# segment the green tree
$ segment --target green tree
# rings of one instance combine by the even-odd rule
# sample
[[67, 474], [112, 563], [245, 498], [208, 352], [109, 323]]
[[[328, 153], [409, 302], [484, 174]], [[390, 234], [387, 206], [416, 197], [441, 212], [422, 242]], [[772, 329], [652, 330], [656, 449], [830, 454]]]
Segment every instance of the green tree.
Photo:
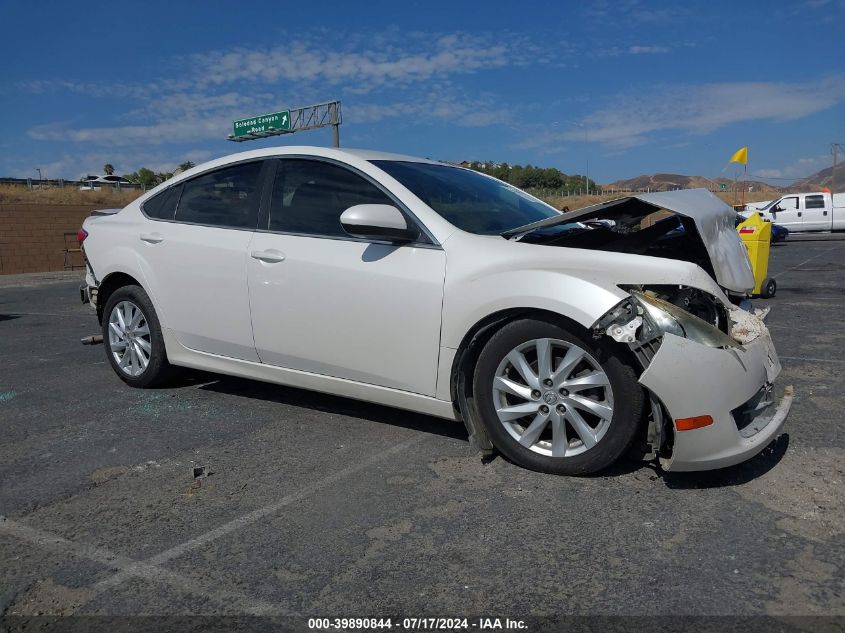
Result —
[[135, 182], [137, 182], [147, 187], [151, 187], [158, 184], [156, 174], [151, 170], [142, 166], [135, 174], [136, 178]]
[[183, 171], [190, 169], [195, 166], [195, 163], [189, 160], [179, 164], [178, 168]]
[[103, 167], [104, 174], [109, 175], [113, 175], [114, 173], [114, 168], [112, 164], [108, 163], [106, 163]]

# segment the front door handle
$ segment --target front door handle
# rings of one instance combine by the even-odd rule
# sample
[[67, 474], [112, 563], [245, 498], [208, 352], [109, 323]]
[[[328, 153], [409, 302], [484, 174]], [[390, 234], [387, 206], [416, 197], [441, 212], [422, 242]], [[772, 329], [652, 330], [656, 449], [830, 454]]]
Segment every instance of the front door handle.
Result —
[[252, 251], [250, 255], [253, 258], [266, 263], [277, 263], [282, 261], [285, 259], [285, 255], [279, 251], [271, 249], [270, 250], [260, 251]]
[[140, 239], [145, 242], [151, 244], [158, 244], [164, 240], [164, 236], [159, 233], [149, 233], [147, 234], [141, 234]]
[[797, 214], [798, 217], [802, 217], [802, 213], [800, 210]]

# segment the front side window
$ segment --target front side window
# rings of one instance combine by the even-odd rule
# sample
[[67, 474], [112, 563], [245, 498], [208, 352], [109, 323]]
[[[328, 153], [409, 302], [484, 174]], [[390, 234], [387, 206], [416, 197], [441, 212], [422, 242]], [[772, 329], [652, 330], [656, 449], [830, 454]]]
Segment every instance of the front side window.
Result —
[[783, 198], [778, 205], [779, 211], [790, 211], [798, 209], [798, 197], [789, 197], [787, 198]]
[[282, 159], [274, 182], [269, 221], [269, 230], [274, 231], [333, 237], [349, 237], [340, 223], [340, 215], [349, 207], [360, 204], [395, 204], [386, 194], [367, 180], [345, 168], [325, 162], [299, 159]]
[[511, 185], [470, 170], [440, 164], [385, 160], [374, 160], [373, 163], [401, 183], [446, 220], [460, 229], [477, 234], [498, 234], [530, 223], [559, 215], [555, 209]]
[[824, 201], [824, 197], [821, 195], [808, 195], [805, 199], [805, 209], [823, 209], [825, 206]]
[[261, 181], [260, 176], [262, 161], [254, 161], [221, 168], [192, 179], [184, 183], [184, 188], [175, 213], [175, 221], [230, 228], [238, 228], [247, 229], [256, 227], [261, 189]]

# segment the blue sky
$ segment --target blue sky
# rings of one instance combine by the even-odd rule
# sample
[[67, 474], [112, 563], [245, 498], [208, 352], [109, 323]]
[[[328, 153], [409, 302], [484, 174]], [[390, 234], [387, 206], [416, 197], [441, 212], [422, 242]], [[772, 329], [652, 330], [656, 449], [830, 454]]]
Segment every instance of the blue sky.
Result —
[[38, 166], [47, 177], [73, 178], [100, 171], [110, 161], [121, 174], [145, 166], [164, 171], [187, 159], [198, 162], [240, 150], [275, 144], [331, 144], [329, 129], [240, 144], [225, 141], [233, 119], [338, 98], [343, 106], [342, 144], [449, 160], [475, 159], [558, 167], [568, 173], [585, 173], [602, 183], [657, 171], [718, 176], [732, 153], [743, 144], [750, 147], [749, 172], [775, 179], [798, 178], [830, 164], [830, 141], [845, 142], [845, 0], [651, 3], [631, 0], [568, 2], [375, 1], [371, 2], [158, 2], [98, 4], [1, 0], [0, 20], [6, 27], [0, 43], [0, 176], [35, 176]]

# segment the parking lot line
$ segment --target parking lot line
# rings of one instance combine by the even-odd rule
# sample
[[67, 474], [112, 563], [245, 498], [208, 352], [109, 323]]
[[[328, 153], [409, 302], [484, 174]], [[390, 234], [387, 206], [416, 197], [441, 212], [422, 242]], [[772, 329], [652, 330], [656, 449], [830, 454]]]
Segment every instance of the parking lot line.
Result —
[[[210, 599], [224, 606], [235, 606], [250, 615], [280, 615], [278, 605], [257, 601], [241, 593], [214, 588], [203, 588], [197, 580], [187, 578], [175, 572], [145, 562], [132, 559], [93, 545], [71, 541], [58, 535], [52, 534], [6, 518], [0, 518], [0, 532], [49, 550], [69, 554], [77, 558], [98, 562], [113, 569], [117, 568], [119, 573], [132, 572], [122, 577], [121, 582], [136, 577], [168, 585], [187, 594]], [[88, 601], [120, 583], [106, 585], [99, 583], [88, 596]]]
[[145, 560], [135, 560], [93, 545], [75, 542], [4, 517], [0, 517], [0, 532], [45, 548], [67, 553], [76, 557], [95, 561], [117, 570], [114, 574], [95, 584], [89, 590], [87, 601], [133, 578], [139, 578], [168, 585], [189, 594], [211, 599], [221, 604], [239, 608], [243, 613], [251, 615], [285, 615], [278, 605], [255, 600], [246, 595], [221, 589], [201, 587], [198, 580], [188, 578], [161, 566], [165, 563], [205, 544], [234, 532], [274, 513], [285, 507], [335, 483], [339, 482], [389, 456], [402, 451], [422, 441], [425, 436], [419, 435], [388, 448], [311, 484], [268, 505], [221, 525], [216, 528]]
[[834, 363], [841, 364], [845, 364], [845, 360], [835, 359], [828, 359], [805, 357], [779, 356], [780, 359], [800, 361], [813, 362]]
[[778, 273], [772, 276], [773, 278], [777, 278], [787, 273], [795, 270], [799, 268], [805, 264], [821, 256], [831, 252], [838, 249], [839, 245], [834, 247], [817, 254], [803, 261], [796, 265]]
[[344, 468], [274, 502], [221, 525], [205, 533], [142, 561], [130, 564], [112, 576], [101, 581], [94, 586], [98, 592], [115, 586], [134, 576], [140, 575], [140, 570], [145, 567], [163, 569], [159, 566], [188, 552], [254, 523], [279, 511], [284, 507], [303, 499], [320, 490], [341, 481], [383, 459], [393, 454], [401, 452], [422, 441], [425, 436], [417, 435], [371, 456], [367, 459]]

